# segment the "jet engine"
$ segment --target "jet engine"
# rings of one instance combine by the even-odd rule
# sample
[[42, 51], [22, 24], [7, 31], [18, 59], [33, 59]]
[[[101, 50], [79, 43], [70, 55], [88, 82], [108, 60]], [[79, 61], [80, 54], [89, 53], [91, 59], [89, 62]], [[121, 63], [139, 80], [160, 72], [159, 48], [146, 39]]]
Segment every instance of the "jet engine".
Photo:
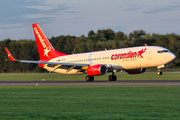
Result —
[[106, 66], [104, 65], [99, 64], [97, 65], [93, 65], [88, 67], [87, 70], [87, 74], [90, 76], [103, 75], [107, 73], [107, 71], [108, 71]]
[[138, 74], [146, 72], [146, 68], [142, 68], [138, 69], [127, 70], [125, 71], [129, 74]]

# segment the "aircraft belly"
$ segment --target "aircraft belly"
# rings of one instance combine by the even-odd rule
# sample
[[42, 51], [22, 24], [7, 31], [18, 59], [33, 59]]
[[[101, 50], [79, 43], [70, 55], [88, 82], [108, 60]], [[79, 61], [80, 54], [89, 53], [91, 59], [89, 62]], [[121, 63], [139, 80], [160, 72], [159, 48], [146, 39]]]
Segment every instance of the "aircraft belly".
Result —
[[64, 74], [69, 74], [73, 75], [86, 74], [84, 72], [80, 72], [76, 69], [71, 69], [73, 70], [68, 71], [68, 69], [62, 69], [58, 68], [54, 70], [54, 68], [53, 67], [49, 67], [45, 66], [44, 68], [51, 72], [54, 72]]
[[125, 69], [130, 69], [143, 68], [147, 68], [148, 66], [147, 61], [142, 59], [138, 59], [140, 60], [123, 60], [125, 61], [121, 60], [118, 60], [113, 64], [118, 65]]
[[137, 67], [136, 64], [137, 66], [136, 61], [126, 61], [118, 60], [114, 63], [117, 65], [120, 65], [122, 68], [127, 69], [133, 69]]

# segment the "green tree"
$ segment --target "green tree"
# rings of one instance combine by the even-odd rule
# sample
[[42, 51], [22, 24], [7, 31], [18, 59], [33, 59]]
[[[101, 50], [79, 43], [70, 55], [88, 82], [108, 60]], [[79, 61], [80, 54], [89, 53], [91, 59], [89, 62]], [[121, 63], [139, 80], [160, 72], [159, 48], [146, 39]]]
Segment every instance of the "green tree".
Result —
[[88, 37], [90, 38], [95, 34], [93, 30], [91, 30], [90, 32], [89, 30]]
[[127, 40], [127, 37], [123, 32], [119, 31], [120, 32], [116, 32], [114, 38], [116, 40], [121, 40], [119, 41]]
[[167, 36], [164, 35], [160, 35], [157, 39], [155, 43], [155, 45], [163, 47], [168, 48], [170, 42]]
[[135, 39], [142, 37], [144, 37], [146, 34], [146, 32], [142, 30], [135, 30], [137, 31], [133, 31], [133, 32], [129, 34], [129, 38], [130, 40]]

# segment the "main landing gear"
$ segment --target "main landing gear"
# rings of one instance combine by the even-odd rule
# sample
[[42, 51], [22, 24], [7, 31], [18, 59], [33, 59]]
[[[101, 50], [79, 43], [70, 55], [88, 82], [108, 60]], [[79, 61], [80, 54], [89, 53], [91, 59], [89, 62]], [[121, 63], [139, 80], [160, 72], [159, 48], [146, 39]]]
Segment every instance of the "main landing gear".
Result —
[[90, 76], [88, 75], [87, 74], [86, 79], [87, 82], [94, 81], [94, 76]]
[[115, 76], [113, 71], [112, 74], [113, 75], [109, 75], [108, 80], [111, 81], [116, 81], [117, 79], [116, 74]]
[[[108, 80], [111, 81], [116, 81], [117, 79], [116, 74], [115, 76], [113, 71], [112, 74], [113, 75], [109, 75]], [[90, 76], [88, 74], [85, 79], [86, 79], [87, 82], [94, 81], [94, 76]]]

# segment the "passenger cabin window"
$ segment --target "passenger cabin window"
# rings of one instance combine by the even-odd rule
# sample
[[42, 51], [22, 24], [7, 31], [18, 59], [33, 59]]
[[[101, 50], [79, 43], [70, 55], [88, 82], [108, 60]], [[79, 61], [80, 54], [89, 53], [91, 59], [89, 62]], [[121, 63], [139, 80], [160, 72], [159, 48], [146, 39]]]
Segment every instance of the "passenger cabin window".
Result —
[[159, 53], [170, 52], [167, 50], [161, 50], [159, 51], [156, 52]]

